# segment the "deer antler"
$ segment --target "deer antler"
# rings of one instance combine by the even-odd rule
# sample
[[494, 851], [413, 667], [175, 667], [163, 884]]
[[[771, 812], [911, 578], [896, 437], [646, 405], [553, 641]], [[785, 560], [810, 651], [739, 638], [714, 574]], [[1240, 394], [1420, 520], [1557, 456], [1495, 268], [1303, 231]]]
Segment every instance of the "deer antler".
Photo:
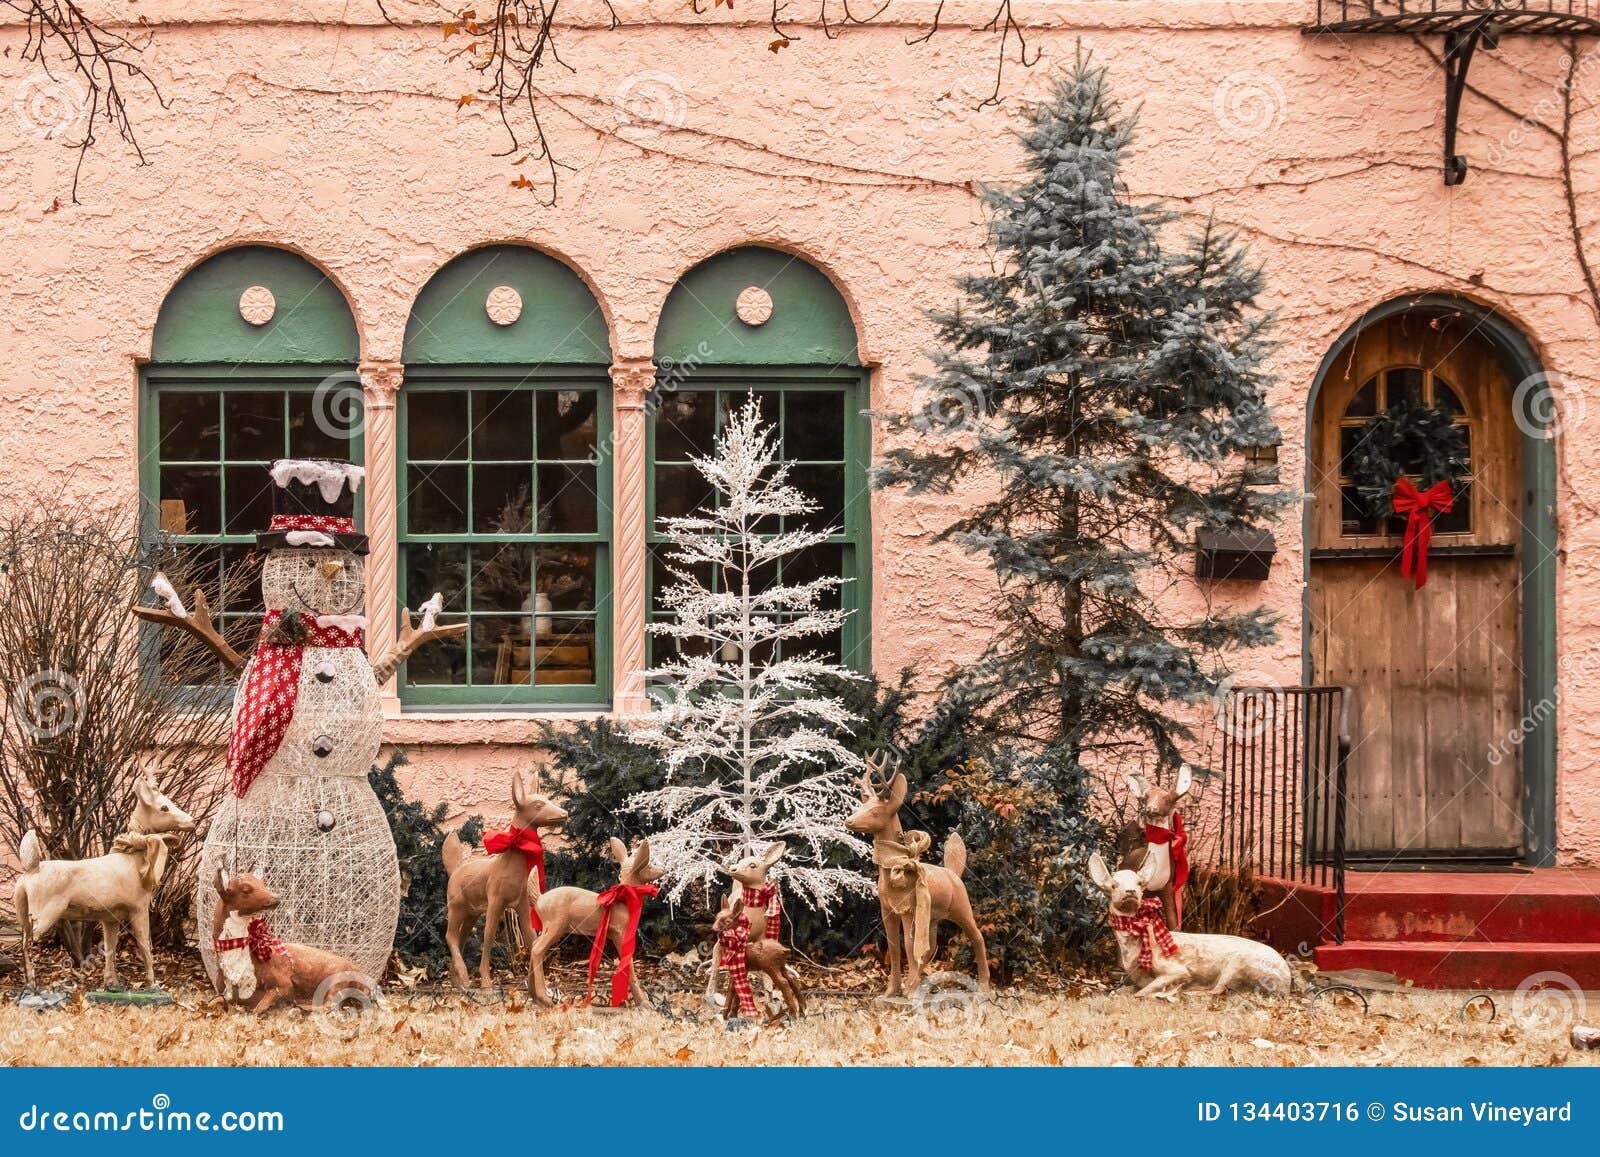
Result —
[[396, 645], [380, 660], [373, 665], [373, 675], [381, 687], [409, 657], [428, 642], [460, 636], [466, 633], [468, 625], [463, 623], [441, 626], [432, 626], [432, 614], [424, 614], [424, 627], [420, 629], [413, 625], [411, 609], [402, 608], [401, 628]]
[[892, 771], [898, 762], [898, 758], [894, 752], [886, 749], [877, 753], [864, 756], [869, 781], [877, 794], [881, 796], [886, 795], [892, 776]]
[[[161, 626], [172, 626], [184, 631], [201, 642], [223, 662], [231, 674], [237, 675], [244, 667], [245, 661], [213, 626], [211, 614], [203, 590], [196, 588], [194, 595], [194, 607], [191, 612], [180, 614], [171, 609], [135, 605], [130, 608], [132, 614], [141, 620]], [[169, 598], [169, 607], [177, 600]]]

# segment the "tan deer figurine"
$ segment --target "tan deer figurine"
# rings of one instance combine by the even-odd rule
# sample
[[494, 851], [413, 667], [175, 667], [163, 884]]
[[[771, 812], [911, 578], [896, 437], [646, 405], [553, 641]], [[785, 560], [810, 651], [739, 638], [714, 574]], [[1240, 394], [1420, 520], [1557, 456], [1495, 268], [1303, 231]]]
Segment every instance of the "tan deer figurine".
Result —
[[[749, 909], [761, 908], [765, 916], [765, 936], [775, 943], [779, 943], [781, 907], [777, 884], [769, 880], [771, 870], [787, 852], [786, 843], [776, 840], [761, 853], [737, 858], [721, 869], [734, 881], [729, 899], [747, 899]], [[706, 991], [707, 1001], [714, 1004], [722, 961], [721, 940], [714, 940], [710, 974]]]
[[153, 775], [146, 772], [135, 780], [135, 807], [128, 832], [115, 837], [109, 854], [82, 860], [44, 860], [37, 832], [29, 830], [18, 847], [22, 873], [14, 885], [13, 900], [20, 928], [25, 981], [30, 988], [36, 982], [32, 947], [63, 919], [99, 921], [103, 935], [103, 982], [107, 987], [117, 983], [116, 950], [122, 924], [128, 923], [145, 964], [146, 986], [155, 987], [149, 913], [151, 901], [163, 878], [171, 851], [166, 840], [173, 834], [193, 830], [196, 822], [162, 793]]
[[519, 773], [511, 782], [514, 813], [508, 832], [490, 833], [485, 839], [486, 857], [469, 856], [456, 831], [448, 834], [441, 853], [448, 876], [446, 938], [451, 956], [451, 976], [457, 987], [468, 988], [468, 974], [460, 946], [480, 917], [485, 919], [479, 974], [480, 988], [491, 986], [491, 950], [505, 912], [513, 912], [526, 942], [531, 945], [539, 925], [533, 907], [544, 886], [543, 847], [539, 829], [560, 827], [568, 818], [566, 811], [541, 794], [528, 794]]
[[229, 1003], [242, 1003], [255, 997], [254, 1012], [263, 1014], [285, 997], [307, 1010], [319, 1002], [337, 1003], [345, 993], [358, 992], [373, 1000], [377, 995], [372, 980], [361, 973], [354, 962], [335, 953], [304, 944], [283, 942], [272, 934], [264, 914], [278, 907], [281, 899], [256, 872], [234, 874], [220, 867], [212, 883], [218, 894], [212, 929], [218, 964], [217, 988]]
[[1189, 877], [1187, 835], [1177, 808], [1192, 787], [1192, 769], [1183, 764], [1171, 789], [1149, 784], [1141, 775], [1129, 774], [1126, 781], [1138, 809], [1138, 818], [1126, 824], [1118, 833], [1118, 868], [1142, 873], [1149, 864], [1147, 894], [1160, 898], [1163, 918], [1172, 931], [1180, 930], [1182, 921], [1182, 891]]
[[923, 966], [932, 958], [938, 925], [947, 919], [962, 929], [972, 944], [980, 989], [988, 991], [990, 978], [984, 940], [976, 922], [962, 877], [966, 862], [966, 847], [958, 834], [952, 832], [944, 846], [944, 867], [922, 864], [919, 857], [931, 841], [925, 833], [904, 834], [898, 814], [909, 790], [904, 774], [897, 772], [886, 782], [882, 779], [888, 760], [869, 756], [860, 783], [862, 806], [845, 821], [849, 830], [872, 837], [874, 862], [879, 866], [878, 891], [888, 950], [890, 971], [886, 996], [902, 996], [902, 944], [905, 948], [907, 989], [914, 994], [920, 984]]
[[[547, 1006], [551, 1003], [543, 967], [545, 957], [570, 932], [595, 938], [590, 967], [591, 986], [604, 942], [599, 936], [604, 922], [604, 932], [618, 952], [619, 962], [613, 985], [613, 1004], [629, 997], [637, 1005], [649, 1008], [650, 1002], [632, 962], [637, 913], [627, 895], [630, 889], [636, 897], [655, 894], [651, 884], [665, 873], [650, 863], [649, 840], [642, 840], [631, 853], [619, 838], [612, 837], [607, 845], [620, 870], [619, 885], [600, 894], [574, 885], [555, 888], [540, 897], [535, 907], [544, 927], [530, 951], [530, 988], [536, 1001]], [[611, 907], [616, 903], [629, 903], [628, 919], [611, 918]]]
[[738, 1013], [750, 1017], [759, 1015], [748, 982], [748, 974], [752, 969], [766, 976], [775, 990], [781, 994], [789, 1017], [794, 1020], [804, 1014], [805, 1006], [804, 993], [797, 974], [788, 965], [789, 951], [779, 943], [765, 936], [765, 915], [761, 908], [748, 909], [753, 913], [748, 920], [744, 919], [746, 908], [744, 899], [724, 896], [712, 928], [717, 936], [718, 957], [726, 960], [731, 989], [725, 1007], [725, 1017], [731, 1021]]

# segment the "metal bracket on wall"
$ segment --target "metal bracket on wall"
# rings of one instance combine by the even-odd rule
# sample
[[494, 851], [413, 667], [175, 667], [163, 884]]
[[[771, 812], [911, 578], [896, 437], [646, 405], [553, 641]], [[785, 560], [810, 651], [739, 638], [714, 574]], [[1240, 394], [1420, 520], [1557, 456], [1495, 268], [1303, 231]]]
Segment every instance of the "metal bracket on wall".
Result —
[[1474, 53], [1480, 45], [1490, 52], [1499, 47], [1499, 32], [1492, 14], [1481, 17], [1462, 30], [1445, 32], [1443, 61], [1445, 72], [1445, 117], [1443, 155], [1444, 185], [1457, 186], [1465, 182], [1468, 166], [1466, 158], [1454, 152], [1462, 98], [1465, 90], [1468, 72]]

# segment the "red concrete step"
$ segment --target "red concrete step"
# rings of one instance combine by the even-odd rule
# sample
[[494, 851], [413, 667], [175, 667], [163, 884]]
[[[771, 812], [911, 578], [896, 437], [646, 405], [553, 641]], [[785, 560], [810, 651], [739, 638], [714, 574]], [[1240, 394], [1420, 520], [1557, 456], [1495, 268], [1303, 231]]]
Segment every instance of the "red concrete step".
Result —
[[1600, 991], [1600, 944], [1581, 945], [1564, 942], [1487, 943], [1478, 941], [1458, 943], [1435, 941], [1347, 941], [1342, 944], [1325, 943], [1315, 950], [1317, 968], [1329, 972], [1359, 968], [1391, 973], [1422, 988], [1479, 989], [1515, 989], [1526, 984]]
[[1592, 870], [1542, 869], [1525, 873], [1470, 873], [1420, 872], [1351, 873], [1347, 876], [1346, 939], [1359, 941], [1462, 942], [1502, 943], [1507, 942], [1600, 943], [1600, 873]]

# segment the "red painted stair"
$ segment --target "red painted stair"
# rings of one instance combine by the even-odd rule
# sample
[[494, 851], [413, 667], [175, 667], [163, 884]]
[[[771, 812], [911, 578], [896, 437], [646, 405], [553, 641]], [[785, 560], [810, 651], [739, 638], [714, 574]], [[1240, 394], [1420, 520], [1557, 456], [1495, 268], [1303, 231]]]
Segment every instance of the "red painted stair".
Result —
[[[1367, 969], [1391, 973], [1420, 987], [1513, 989], [1541, 973], [1560, 974], [1584, 989], [1600, 990], [1600, 870], [1552, 868], [1520, 872], [1350, 872], [1346, 878], [1345, 939], [1342, 945], [1326, 940], [1315, 948], [1315, 960], [1321, 970]], [[1331, 910], [1331, 896], [1305, 897], [1325, 912]], [[1305, 896], [1304, 884], [1295, 890]]]

